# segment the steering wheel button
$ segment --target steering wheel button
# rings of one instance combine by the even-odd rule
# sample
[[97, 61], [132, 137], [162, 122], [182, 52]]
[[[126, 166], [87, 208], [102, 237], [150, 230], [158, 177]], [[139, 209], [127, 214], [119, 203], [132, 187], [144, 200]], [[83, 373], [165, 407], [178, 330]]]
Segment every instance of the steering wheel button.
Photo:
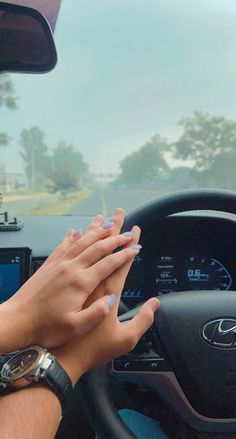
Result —
[[163, 358], [159, 358], [155, 359], [141, 360], [140, 363], [141, 369], [139, 370], [148, 371], [153, 371], [151, 372], [160, 371], [166, 371], [170, 370], [170, 369], [166, 362]]
[[138, 371], [152, 372], [159, 371], [166, 371], [170, 370], [170, 369], [166, 362], [163, 358], [152, 358], [148, 359], [135, 359], [125, 360], [121, 359], [115, 360], [113, 362], [113, 369], [118, 372], [121, 371], [128, 371]]

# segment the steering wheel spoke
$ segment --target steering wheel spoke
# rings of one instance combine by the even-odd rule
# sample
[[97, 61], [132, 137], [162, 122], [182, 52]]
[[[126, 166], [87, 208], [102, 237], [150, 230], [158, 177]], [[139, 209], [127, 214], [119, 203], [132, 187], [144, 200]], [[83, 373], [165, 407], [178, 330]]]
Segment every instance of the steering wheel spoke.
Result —
[[[112, 361], [110, 371], [111, 375], [124, 382], [135, 383], [157, 392], [169, 406], [173, 408], [182, 419], [192, 427], [200, 431], [211, 432], [229, 432], [236, 429], [236, 419], [233, 415], [232, 410], [233, 405], [228, 406], [230, 416], [226, 417], [223, 413], [220, 417], [221, 401], [220, 396], [233, 402], [236, 397], [233, 377], [236, 376], [236, 366], [233, 367], [236, 349], [236, 320], [229, 318], [212, 318], [215, 316], [230, 315], [232, 309], [236, 309], [236, 292], [225, 292], [223, 296], [221, 292], [204, 291], [181, 293], [174, 293], [160, 298], [161, 304], [155, 316], [155, 324], [142, 338], [133, 351]], [[120, 320], [124, 322], [135, 316], [139, 308], [136, 308], [122, 316]], [[210, 415], [207, 414], [209, 400], [211, 402]]]
[[[129, 353], [113, 360], [111, 364], [111, 368], [110, 370], [113, 375], [124, 381], [129, 381], [129, 379], [134, 383], [135, 376], [144, 373], [153, 372], [170, 371], [171, 367], [164, 357], [164, 353], [154, 327], [153, 325], [143, 336], [133, 350]], [[138, 313], [140, 306], [138, 306], [119, 317], [120, 322], [124, 323], [130, 320]]]

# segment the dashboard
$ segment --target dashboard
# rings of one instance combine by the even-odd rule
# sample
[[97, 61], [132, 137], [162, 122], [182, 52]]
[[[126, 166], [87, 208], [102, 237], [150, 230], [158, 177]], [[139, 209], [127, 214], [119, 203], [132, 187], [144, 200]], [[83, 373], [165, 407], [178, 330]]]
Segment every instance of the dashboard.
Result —
[[[122, 299], [125, 305], [131, 308], [151, 297], [181, 291], [202, 290], [219, 290], [223, 292], [229, 290], [236, 290], [236, 222], [232, 218], [213, 216], [182, 214], [163, 219], [143, 230], [141, 240], [142, 250], [135, 260], [124, 287]], [[60, 241], [69, 228], [81, 226], [85, 229], [90, 222], [91, 218], [61, 217], [28, 217], [24, 219], [25, 224], [22, 230], [15, 232], [0, 232], [0, 302], [7, 300], [42, 264], [52, 250]]]
[[182, 291], [203, 290], [236, 290], [236, 223], [231, 220], [215, 217], [171, 216], [153, 225], [143, 232], [141, 243], [143, 247], [141, 252], [136, 258], [125, 285], [122, 296], [123, 302], [130, 308], [150, 297]]

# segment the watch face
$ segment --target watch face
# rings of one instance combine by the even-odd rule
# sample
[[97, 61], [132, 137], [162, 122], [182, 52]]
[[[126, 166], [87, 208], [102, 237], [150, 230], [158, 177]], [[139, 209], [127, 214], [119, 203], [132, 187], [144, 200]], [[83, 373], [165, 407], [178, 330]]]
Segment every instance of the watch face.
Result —
[[14, 381], [19, 378], [23, 376], [29, 372], [37, 365], [38, 361], [42, 354], [41, 350], [34, 348], [30, 348], [20, 352], [6, 362], [3, 366], [1, 372], [1, 376], [3, 380], [10, 381]]

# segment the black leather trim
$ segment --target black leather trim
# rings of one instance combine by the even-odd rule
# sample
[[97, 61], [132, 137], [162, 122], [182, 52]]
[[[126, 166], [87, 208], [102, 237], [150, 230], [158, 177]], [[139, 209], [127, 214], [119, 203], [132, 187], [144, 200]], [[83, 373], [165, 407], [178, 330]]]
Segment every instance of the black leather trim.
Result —
[[124, 224], [123, 229], [127, 230], [131, 227], [136, 224], [141, 227], [146, 227], [167, 216], [178, 213], [190, 211], [197, 211], [202, 210], [226, 212], [236, 214], [236, 193], [232, 191], [211, 189], [201, 189], [197, 190], [187, 190], [162, 196], [134, 210], [128, 214]]
[[100, 439], [138, 439], [125, 424], [119, 415], [114, 405], [111, 397], [109, 393], [109, 383], [106, 370], [104, 367], [99, 369], [95, 369], [84, 375], [80, 380], [78, 386], [80, 397], [80, 402], [81, 402], [87, 417], [92, 427], [94, 428]]
[[49, 385], [58, 397], [60, 401], [62, 408], [63, 412], [65, 409], [67, 400], [70, 394], [73, 389], [72, 383], [68, 375], [61, 365], [55, 360], [54, 359], [48, 369], [44, 378], [45, 382]]

